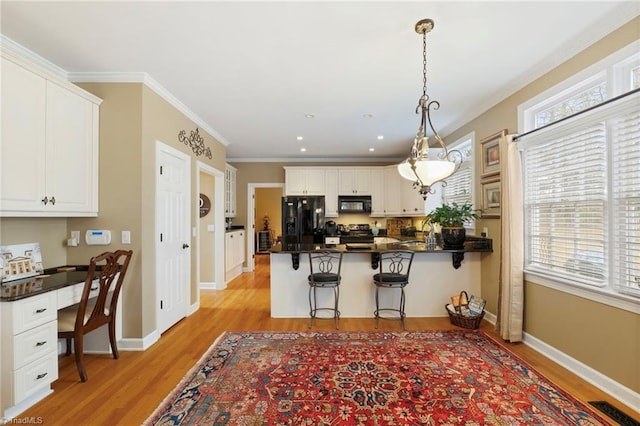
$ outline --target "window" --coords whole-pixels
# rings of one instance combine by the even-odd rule
[[[460,205],[468,203],[474,204],[473,189],[474,176],[473,159],[473,147],[474,135],[470,134],[453,143],[447,148],[450,150],[457,150],[461,152],[463,160],[459,170],[447,179],[446,184],[442,186],[442,202],[447,205],[454,202]],[[474,222],[465,223],[465,228],[472,230],[475,228]]]
[[[517,141],[523,153],[525,236],[525,271],[564,291],[593,292],[591,298],[607,303],[607,296],[631,302],[637,312],[640,290],[640,92],[636,92],[522,137]],[[640,54],[636,54],[612,64],[606,64],[593,76],[585,78],[558,94],[550,93],[524,110],[523,122],[530,125],[520,133],[551,123],[638,87]]]
[[[446,180],[447,184],[443,188],[442,192],[443,196],[443,202],[447,204],[454,202],[461,204],[468,202],[473,204],[473,199],[472,195],[473,191],[473,135],[468,135],[452,144],[447,148],[450,150],[457,150],[461,152],[463,160],[460,169]]]

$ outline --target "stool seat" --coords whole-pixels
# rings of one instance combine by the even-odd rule
[[[390,284],[388,285],[408,284],[408,276],[403,274],[395,273],[378,273],[373,276],[373,281],[380,285]]]
[[[340,281],[341,277],[339,274],[333,273],[315,273],[308,276],[309,282],[313,282],[317,285],[327,284],[331,284],[338,285]]]
[[[341,270],[342,258],[343,252],[324,250],[322,251],[309,252],[309,260],[310,274],[308,275],[310,315],[309,328],[312,327],[313,318],[326,318],[316,316],[319,311],[327,311],[333,315],[327,319],[334,319],[336,329],[338,329],[338,321],[340,316],[339,307],[339,287],[341,280]],[[317,288],[333,289],[333,306],[319,307]]]
[[[375,327],[378,328],[380,318],[389,319],[381,316],[381,312],[390,312],[397,313],[398,317],[401,321],[403,330],[406,330],[404,320],[406,316],[405,311],[405,293],[404,289],[409,283],[409,274],[414,254],[414,252],[406,250],[396,250],[380,253],[379,266],[379,272],[373,275],[373,282],[376,288],[375,298],[376,304],[376,309],[374,312],[376,323]],[[380,307],[380,288],[387,289],[400,289],[400,302],[398,307]]]

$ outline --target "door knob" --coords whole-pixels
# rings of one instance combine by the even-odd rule
[[[185,243],[184,243],[182,247],[184,249],[189,248],[189,245]]]

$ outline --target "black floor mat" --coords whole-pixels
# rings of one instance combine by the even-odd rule
[[[589,403],[599,410],[614,420],[618,423],[623,426],[640,426],[640,422],[634,419],[625,413],[613,406],[609,403],[604,401],[589,401]]]

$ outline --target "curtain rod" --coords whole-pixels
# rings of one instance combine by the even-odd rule
[[[594,110],[613,102],[634,94],[640,92],[640,88],[637,88],[630,91],[604,101],[596,105],[590,107],[584,110],[579,111],[575,113],[543,126],[526,132],[515,136],[512,141],[514,142],[523,137],[529,135],[538,131],[544,129],[580,115],[587,112]]]

